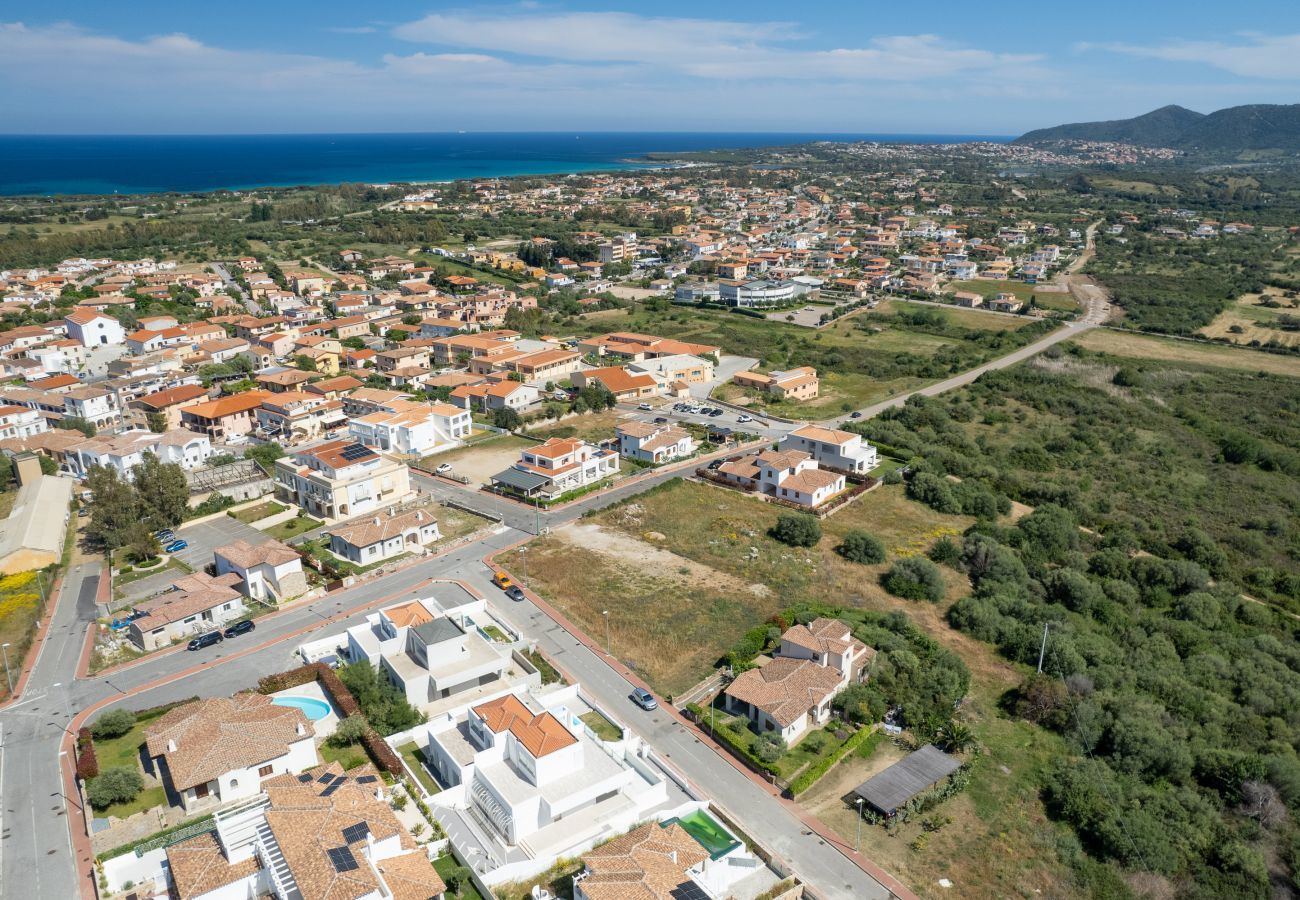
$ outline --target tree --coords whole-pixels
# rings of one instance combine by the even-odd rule
[[[928,559],[918,556],[899,559],[881,578],[881,584],[891,594],[908,599],[937,602],[942,598],[945,591],[945,583],[938,567]]]
[[[149,430],[155,433],[164,433],[168,430],[166,415],[163,413],[154,411],[146,413],[146,422]]]
[[[866,724],[880,720],[886,712],[886,704],[875,688],[867,683],[856,682],[848,685],[834,698],[833,705],[846,720],[860,724]]]
[[[522,425],[522,418],[516,410],[508,407],[502,407],[494,410],[492,420],[494,426],[511,431],[519,429]]]
[[[91,729],[94,738],[98,740],[104,740],[117,738],[127,734],[136,723],[137,717],[132,710],[119,708],[109,711],[98,717]]]
[[[133,485],[138,498],[141,520],[153,529],[177,526],[184,520],[188,511],[189,487],[184,471],[178,464],[161,462],[154,454],[146,452],[133,471]]]
[[[399,344],[410,337],[410,333],[404,329],[392,328],[386,332],[385,336],[389,341]]]
[[[969,727],[962,723],[956,722],[951,722],[941,730],[943,749],[950,753],[961,753],[976,745],[976,741],[974,734]]]
[[[124,767],[114,767],[102,772],[86,784],[86,794],[93,808],[103,810],[117,803],[124,803],[133,800],[143,788],[143,776],[133,769]]]
[[[122,479],[115,468],[96,465],[87,472],[86,486],[93,496],[90,502],[90,521],[86,529],[90,536],[110,550],[121,547],[126,543],[131,528],[140,521],[139,506],[136,494],[130,483]]]
[[[364,716],[360,715],[352,715],[340,721],[329,738],[329,743],[335,747],[349,746],[360,742],[370,727]]]
[[[811,547],[817,544],[822,534],[820,525],[815,517],[805,513],[790,512],[781,513],[769,533],[773,539],[793,547]]]
[[[85,437],[94,437],[97,430],[94,424],[83,418],[73,417],[66,417],[56,422],[56,427],[67,430],[75,430],[80,431]]]
[[[315,360],[304,354],[299,354],[294,357],[295,367],[304,372],[317,372],[318,368]]]
[[[271,442],[248,448],[244,452],[245,458],[254,460],[266,471],[271,472],[274,461],[286,455],[284,450],[278,443]]]
[[[864,565],[872,565],[884,562],[886,554],[885,547],[881,541],[872,535],[864,531],[855,529],[846,533],[841,543],[835,548],[837,553],[847,560]]]
[[[364,661],[345,666],[339,670],[339,677],[351,692],[359,705],[366,720],[383,736],[404,730],[425,721],[425,717],[407,701],[404,694],[368,662]]]
[[[787,747],[786,742],[780,736],[770,732],[765,732],[755,737],[752,748],[754,753],[764,763],[772,763],[779,759],[786,751]]]
[[[142,521],[136,521],[127,529],[123,546],[137,563],[156,558],[161,552],[161,544],[149,525]]]

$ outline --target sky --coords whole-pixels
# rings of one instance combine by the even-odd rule
[[[1159,0],[1093,0],[1085,5],[1016,0],[910,3],[659,0],[655,3],[514,2],[505,4],[315,0],[225,0],[221,2],[5,0],[0,6],[0,133],[284,133],[483,131],[747,131],[1012,135],[1057,123],[1129,117],[1173,102],[1204,112],[1242,103],[1300,103],[1300,20],[1293,1],[1241,0],[1228,4]]]

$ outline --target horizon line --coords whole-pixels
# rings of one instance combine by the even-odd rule
[[[255,132],[155,132],[0,132],[0,138],[177,138],[204,137],[210,138],[245,137],[329,137],[463,135],[671,135],[775,135],[818,138],[839,137],[951,137],[1003,139],[1018,137],[1013,134],[982,134],[961,132],[913,131],[888,132],[840,131],[676,130],[523,130],[519,131],[477,130],[459,130],[427,131]]]

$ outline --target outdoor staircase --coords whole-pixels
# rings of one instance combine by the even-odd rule
[[[277,900],[301,900],[301,896],[292,873],[266,820],[262,819],[257,830],[257,853],[262,863],[269,872]]]

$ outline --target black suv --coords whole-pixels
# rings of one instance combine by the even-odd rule
[[[255,623],[251,620],[245,620],[233,624],[225,629],[224,634],[224,638],[231,638],[251,632],[256,629]]]
[[[200,650],[223,641],[224,638],[220,631],[212,631],[200,635],[189,642],[187,649],[191,651]]]

